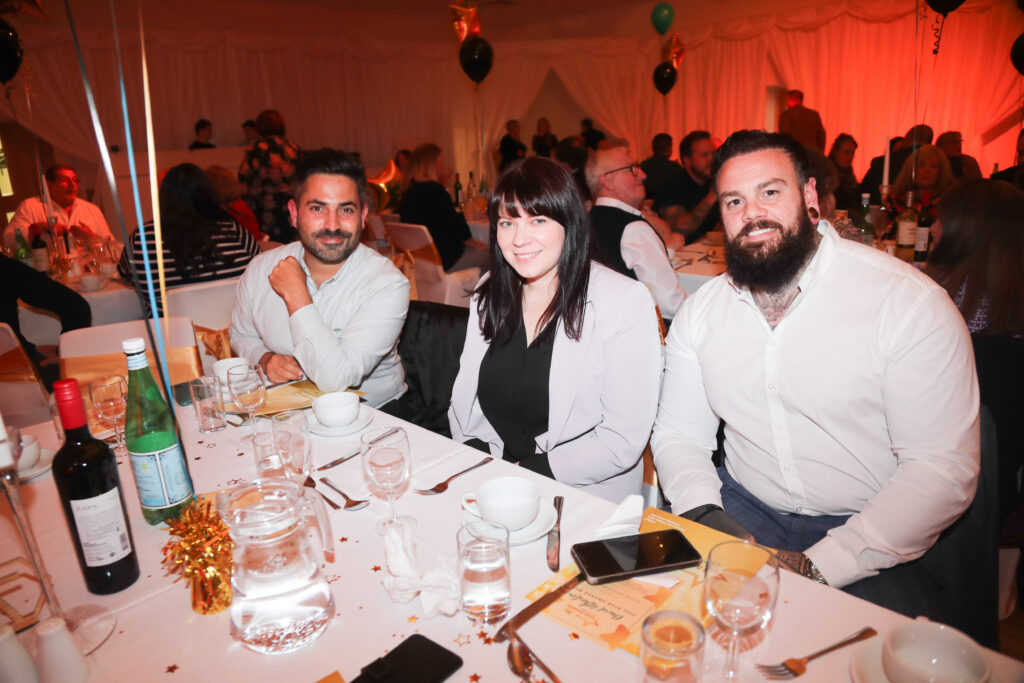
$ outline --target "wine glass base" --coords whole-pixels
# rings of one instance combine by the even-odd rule
[[[65,611],[68,627],[79,648],[84,655],[88,655],[102,645],[112,635],[116,622],[116,615],[108,608],[93,604],[79,605]]]
[[[400,536],[405,529],[410,531],[416,528],[417,522],[415,518],[405,515],[397,515],[394,520],[386,519],[380,520],[375,526],[375,530],[377,534],[382,536],[386,534],[389,529],[394,525]]]

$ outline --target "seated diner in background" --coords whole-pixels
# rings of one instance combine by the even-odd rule
[[[651,444],[660,481],[674,513],[779,550],[779,559],[794,571],[907,615],[941,618],[944,573],[960,570],[928,554],[942,532],[961,516],[974,499],[980,468],[978,387],[968,331],[945,291],[913,267],[865,245],[841,238],[827,221],[811,222],[819,202],[804,148],[784,134],[742,131],[732,134],[716,152],[713,170],[726,238],[727,271],[689,296],[674,320],[666,344],[666,370]],[[712,464],[720,421],[724,421],[723,466]],[[952,562],[971,562],[961,551]]]
[[[113,236],[102,212],[96,205],[78,197],[79,180],[73,167],[65,164],[59,164],[47,168],[44,175],[50,199],[50,213],[55,220],[54,230],[61,234],[68,228],[73,238],[84,239],[96,238],[104,241]],[[34,235],[42,233],[49,244],[49,233],[48,214],[43,197],[30,197],[19,204],[4,233],[4,246],[17,249],[15,232],[20,231],[27,242],[31,242]]]
[[[402,395],[406,388],[396,344],[409,306],[409,282],[388,259],[359,243],[367,212],[367,182],[362,163],[351,154],[330,149],[304,152],[296,164],[288,210],[300,240],[265,253],[254,259],[239,282],[230,331],[232,349],[251,363],[261,365],[271,383],[309,378],[325,393],[352,388],[364,392],[366,403],[376,408]]]
[[[655,413],[663,363],[654,303],[646,287],[593,261],[587,216],[581,196],[566,168],[544,157],[531,157],[501,175],[490,197],[488,211],[493,238],[493,269],[480,283],[471,304],[466,337],[449,413],[452,438],[614,502],[640,491],[642,483],[641,455],[646,445]]]
[[[221,205],[219,197],[202,169],[190,162],[171,168],[160,183],[159,195],[165,281],[168,288],[241,276],[248,264],[259,252],[258,244]],[[117,270],[126,281],[133,282],[133,273],[141,279],[145,269],[140,231],[136,229],[125,246]],[[156,268],[157,252],[154,237],[154,223],[150,221],[145,224],[146,250],[152,268]],[[157,300],[158,309],[163,316],[162,303],[158,295]],[[143,280],[139,285],[145,289],[146,284]]]
[[[896,203],[894,207],[897,216],[905,205],[907,191],[913,191],[915,202],[921,202],[926,192],[933,207],[944,192],[956,182],[948,159],[941,150],[931,144],[923,144],[917,148],[916,153],[908,156],[892,186],[890,196]]]
[[[441,259],[441,266],[446,273],[476,267],[486,270],[489,264],[489,254],[487,245],[473,239],[464,215],[459,211],[445,188],[448,174],[441,149],[433,143],[424,143],[415,148],[410,159],[409,170],[404,179],[399,213],[401,222],[425,226],[430,233]]]

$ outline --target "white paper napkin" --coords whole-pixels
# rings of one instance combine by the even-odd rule
[[[392,527],[385,533],[386,571],[381,583],[394,601],[405,603],[419,595],[424,616],[428,619],[440,614],[452,617],[459,609],[459,584],[454,561],[450,558],[422,551],[413,540],[411,528],[403,528],[401,534]]]
[[[626,497],[604,523],[594,532],[592,540],[601,540],[634,534],[638,532],[642,519],[644,507],[643,497],[637,493]]]

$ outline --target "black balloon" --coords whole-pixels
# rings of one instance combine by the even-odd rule
[[[462,69],[470,79],[479,84],[489,73],[493,64],[494,53],[490,44],[484,39],[478,36],[472,36],[462,42],[459,52],[459,61]]]
[[[1011,49],[1011,61],[1014,67],[1024,76],[1024,33],[1022,33],[1015,41]]]
[[[661,94],[666,95],[675,85],[677,78],[677,71],[671,62],[666,61],[657,65],[653,73],[653,81],[656,88]]]
[[[965,0],[926,0],[928,5],[935,11],[943,15],[947,15],[961,6]]]
[[[21,66],[24,53],[20,38],[14,28],[4,20],[0,19],[0,82],[5,84],[15,76]]]

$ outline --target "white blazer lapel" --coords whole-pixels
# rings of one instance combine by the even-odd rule
[[[549,407],[548,430],[537,437],[536,443],[543,452],[551,451],[559,442],[565,431],[566,425],[576,399],[578,389],[587,370],[588,348],[594,337],[595,313],[593,304],[588,300],[585,309],[583,329],[579,341],[574,341],[565,334],[563,323],[559,321],[559,328],[553,345],[551,367],[549,375]]]

